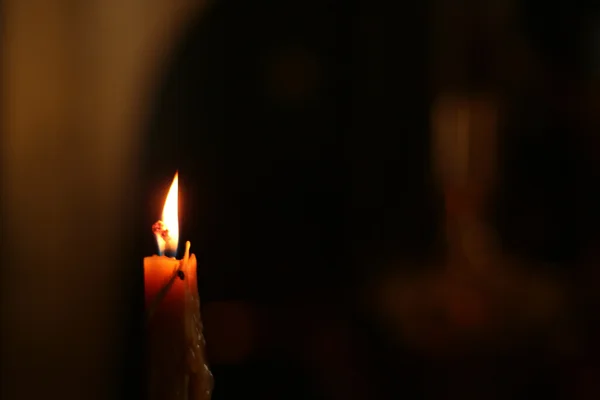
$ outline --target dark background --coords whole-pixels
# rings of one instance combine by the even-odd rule
[[[586,4],[552,5],[527,1],[519,3],[506,23],[483,6],[467,1],[445,11],[439,2],[411,2],[393,9],[385,3],[291,2],[276,5],[269,2],[219,1],[192,24],[178,47],[159,93],[148,131],[147,166],[143,168],[146,193],[156,193],[157,182],[167,188],[175,170],[179,170],[182,193],[182,237],[191,239],[201,267],[200,292],[203,300],[208,349],[216,379],[215,399],[238,398],[254,392],[264,398],[527,398],[540,395],[552,398],[573,398],[580,377],[596,359],[562,358],[552,350],[538,348],[540,338],[517,339],[507,350],[470,356],[470,351],[450,362],[424,355],[409,344],[392,343],[373,311],[361,308],[363,286],[390,269],[407,268],[425,272],[444,256],[443,199],[431,168],[431,108],[437,94],[447,91],[465,95],[483,93],[494,96],[503,109],[499,125],[498,181],[487,211],[488,221],[497,231],[504,251],[527,260],[520,267],[542,275],[560,272],[574,285],[583,268],[584,257],[597,243],[597,153],[583,154],[592,148],[598,120],[596,111],[581,112],[583,107],[599,109],[586,90],[594,79],[596,48],[592,41],[595,11]],[[145,220],[153,221],[165,195],[162,191],[146,210]],[[586,340],[588,313],[577,319],[578,340]],[[152,237],[146,233],[146,252],[152,251]]]
[[[56,3],[33,1],[27,4],[4,0],[2,7],[2,210],[2,398],[25,399],[57,394],[64,398],[140,398],[143,391],[143,277],[139,259],[156,252],[151,232],[176,169],[180,178],[180,239],[190,240],[199,262],[199,285],[209,361],[215,377],[214,400],[258,396],[265,399],[526,399],[530,398],[583,399],[600,397],[598,358],[598,206],[600,98],[598,5],[594,2],[435,0],[406,2],[262,1],[219,0],[194,13],[178,2],[173,49],[138,32],[160,30],[159,6],[138,7],[132,2]],[[432,110],[442,94],[465,99],[488,98],[499,109],[496,175],[481,217],[497,237],[500,253],[488,253],[501,266],[473,283],[468,273],[449,265],[445,194],[434,169]],[[145,75],[153,90],[136,83],[139,58],[160,65]],[[560,294],[567,305],[547,324],[543,306]],[[547,293],[527,289],[553,281]],[[115,124],[119,118],[144,123]]]

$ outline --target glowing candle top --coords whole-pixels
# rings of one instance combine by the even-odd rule
[[[177,251],[179,235],[178,208],[178,173],[176,173],[166,199],[164,206],[161,220],[154,224],[153,229],[157,242],[160,255],[167,254],[175,256]]]

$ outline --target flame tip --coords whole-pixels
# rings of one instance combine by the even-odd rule
[[[161,238],[164,240],[159,240],[159,249],[161,252],[168,251],[176,251],[178,245],[179,233],[178,210],[178,173],[176,173],[165,200],[161,221],[162,221],[163,229],[168,237]]]

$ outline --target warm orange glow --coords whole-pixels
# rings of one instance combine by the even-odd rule
[[[168,230],[170,239],[170,243],[159,243],[161,253],[165,250],[164,247],[166,245],[171,248],[176,249],[178,244],[179,234],[178,209],[178,173],[176,173],[165,202],[162,215],[162,221]]]

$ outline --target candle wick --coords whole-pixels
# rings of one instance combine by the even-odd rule
[[[169,240],[169,231],[165,224],[161,221],[159,220],[152,226],[152,230],[155,235],[160,236],[163,240],[167,241],[168,238]]]
[[[167,252],[175,257],[177,250],[177,245],[171,236],[168,227],[160,220],[152,225],[152,230],[156,238],[159,250],[159,255],[166,255]]]

